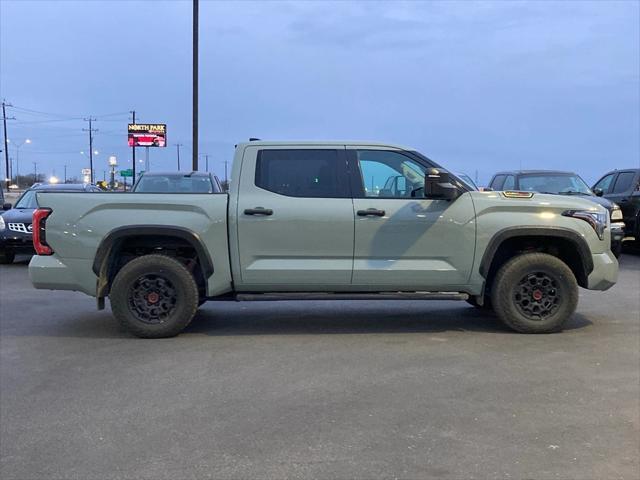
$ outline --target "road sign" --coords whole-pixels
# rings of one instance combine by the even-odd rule
[[[120,176],[125,177],[131,177],[133,176],[133,172],[132,169],[126,169],[120,171]]]

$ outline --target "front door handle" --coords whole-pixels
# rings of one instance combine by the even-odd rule
[[[273,214],[273,210],[272,209],[268,209],[261,207],[255,207],[257,208],[249,209],[245,209],[244,212],[245,215],[266,215],[268,216]]]
[[[366,210],[358,210],[357,213],[358,216],[377,216],[381,217],[385,215],[385,211],[383,210],[379,210],[374,208],[370,208]]]

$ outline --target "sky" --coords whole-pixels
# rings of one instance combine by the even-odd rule
[[[505,169],[542,168],[575,170],[590,184],[612,168],[640,167],[640,1],[631,1],[361,2],[219,2],[200,0],[200,152],[209,155],[209,169],[223,178],[225,161],[233,160],[234,145],[251,137],[272,140],[370,140],[410,146],[452,171],[464,172],[486,184],[494,172]],[[7,108],[10,157],[16,159],[16,144],[31,139],[19,149],[19,171],[32,172],[36,161],[38,171],[61,176],[65,164],[71,177],[88,165],[88,137],[86,117],[94,117],[97,179],[106,170],[108,157],[115,154],[122,169],[131,167],[131,149],[127,147],[126,130],[130,111],[135,109],[138,123],[167,123],[168,147],[150,149],[151,169],[175,169],[178,142],[183,170],[191,164],[191,1],[52,1],[0,0],[0,97],[13,106]]]

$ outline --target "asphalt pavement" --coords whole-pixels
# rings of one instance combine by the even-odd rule
[[[478,311],[463,302],[363,301],[207,303],[185,333],[174,339],[140,340],[118,329],[109,310],[95,311],[95,300],[80,293],[34,290],[28,281],[26,259],[0,269],[0,479],[22,479],[361,478],[640,479],[640,255],[623,255],[619,283],[607,293],[581,290],[578,310],[562,334],[526,335],[509,332],[492,315]]]

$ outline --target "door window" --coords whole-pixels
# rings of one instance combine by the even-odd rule
[[[403,198],[422,196],[421,192],[424,188],[424,179],[426,168],[409,157],[393,151],[375,150],[357,150],[357,160],[361,184],[361,196],[368,197]]]
[[[337,150],[327,149],[267,149],[258,151],[255,179],[256,186],[269,191],[282,195],[294,197],[329,198],[339,198],[347,196],[342,185],[346,184],[343,179],[344,161],[341,161]]]
[[[610,188],[612,183],[612,181],[616,174],[612,173],[604,177],[600,180],[594,185],[594,189],[597,188],[601,189],[605,195],[606,194],[609,193]]]
[[[612,193],[622,193],[626,192],[631,189],[632,183],[635,176],[635,172],[621,172],[618,176]]]

